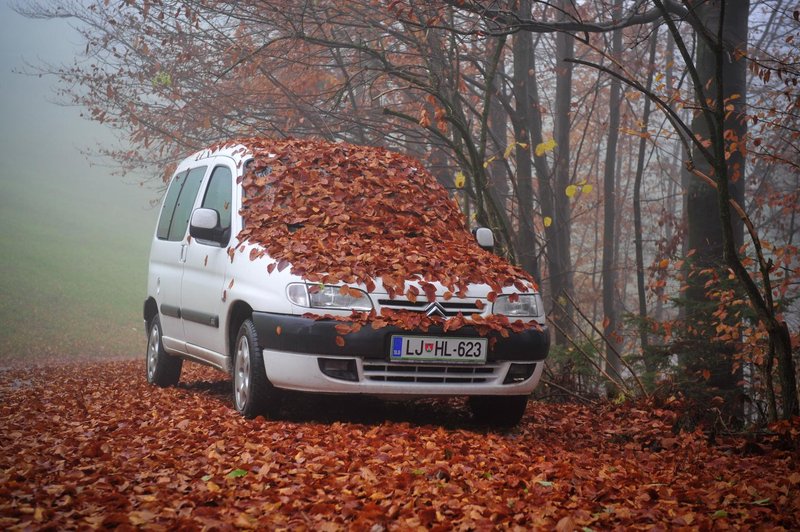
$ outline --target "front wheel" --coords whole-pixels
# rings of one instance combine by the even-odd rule
[[[178,383],[182,367],[182,359],[168,354],[164,349],[162,341],[162,333],[159,316],[155,316],[150,323],[146,356],[147,379],[149,383],[163,387],[172,386]]]
[[[468,404],[474,418],[478,423],[496,427],[509,428],[517,425],[525,414],[528,398],[527,394],[521,396],[474,396],[469,398]]]
[[[276,397],[275,389],[268,380],[265,369],[261,350],[253,322],[248,319],[240,327],[235,344],[233,380],[234,407],[246,418],[252,418],[260,414],[273,414],[275,409]]]

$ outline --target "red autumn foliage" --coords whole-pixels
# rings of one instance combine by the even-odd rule
[[[410,302],[436,300],[436,282],[441,283],[449,294],[466,297],[469,284],[485,284],[491,286],[490,300],[506,286],[524,292],[536,289],[535,282],[527,272],[480,248],[466,228],[464,216],[443,187],[416,160],[381,148],[301,139],[273,140],[262,138],[245,138],[214,146],[212,150],[228,146],[243,145],[255,156],[242,179],[244,191],[243,207],[244,229],[239,236],[240,242],[259,243],[276,263],[268,265],[267,274],[291,266],[291,272],[317,284],[360,283],[370,292],[376,289],[375,280],[379,279],[389,298],[406,297]],[[379,317],[374,313],[352,316],[349,321],[376,326],[394,325],[407,330],[417,328],[425,330],[446,320],[425,317],[416,312],[383,310]],[[504,316],[460,316],[445,330],[454,330],[472,324],[483,336],[494,330],[506,338],[510,332],[538,326],[535,321],[510,323]],[[252,261],[263,254],[255,247],[249,254]],[[358,297],[358,291],[343,287],[341,291]],[[419,286],[407,285],[407,281],[417,281]],[[343,338],[336,338],[337,344],[343,345]]]
[[[381,148],[301,139],[276,140],[250,138],[234,140],[218,147],[242,144],[254,154],[254,160],[243,178],[245,193],[243,208],[245,227],[239,238],[261,244],[278,264],[278,270],[291,264],[291,272],[312,281],[329,284],[362,283],[372,292],[375,280],[379,278],[390,296],[422,296],[416,286],[405,289],[405,281],[419,280],[425,297],[430,299],[435,291],[434,282],[439,282],[452,293],[464,296],[469,284],[488,284],[497,292],[512,286],[525,291],[536,288],[533,279],[523,270],[480,248],[466,229],[464,216],[442,186],[416,160]]]
[[[193,365],[186,368],[182,386],[162,390],[145,383],[143,363],[111,361],[5,368],[0,374],[0,526],[6,529],[120,528],[177,529],[289,528],[301,530],[445,529],[620,529],[645,528],[736,529],[740,528],[797,529],[800,525],[800,464],[797,459],[800,420],[775,425],[771,437],[709,440],[702,432],[672,433],[677,414],[650,405],[586,406],[532,402],[521,425],[509,433],[488,432],[472,424],[466,410],[455,401],[425,401],[402,407],[379,404],[370,399],[294,398],[287,402],[283,420],[245,420],[229,408],[229,383],[215,370]]]

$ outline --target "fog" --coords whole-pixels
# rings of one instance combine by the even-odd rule
[[[159,193],[136,183],[145,176],[118,177],[99,158],[84,155],[100,145],[115,142],[112,130],[81,118],[79,108],[59,105],[54,90],[55,78],[20,74],[30,68],[25,65],[68,64],[74,61],[79,39],[69,20],[29,20],[15,13],[6,0],[0,2],[0,213],[0,363],[32,356],[138,356],[144,348],[140,308],[144,297],[148,248],[157,213],[150,203]]]

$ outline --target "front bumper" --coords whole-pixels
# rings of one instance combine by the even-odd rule
[[[473,327],[464,327],[455,331],[443,332],[442,327],[431,327],[427,332],[417,331],[407,331],[396,327],[388,326],[376,330],[369,326],[362,327],[359,331],[344,335],[345,345],[340,347],[336,343],[336,336],[340,336],[335,327],[342,322],[334,320],[316,320],[299,316],[258,312],[253,312],[253,320],[261,346],[272,350],[320,356],[348,356],[374,360],[388,360],[390,349],[391,336],[399,334],[408,335],[418,334],[427,336],[480,337]],[[549,348],[549,335],[547,327],[543,326],[541,330],[529,329],[520,333],[510,332],[508,339],[494,333],[488,336],[496,338],[496,342],[491,342],[487,362],[504,361],[531,362],[541,361],[546,358]]]
[[[427,332],[402,330],[396,327],[384,327],[376,330],[366,325],[356,332],[344,335],[345,346],[336,345],[336,325],[342,322],[332,320],[316,320],[299,316],[254,312],[253,317],[268,377],[275,387],[303,391],[333,393],[353,393],[388,396],[477,395],[525,395],[532,392],[540,378],[549,347],[549,335],[546,326],[540,330],[530,329],[520,333],[510,333],[507,339],[495,333],[496,342],[491,342],[486,364],[480,365],[414,364],[389,362],[391,336],[395,334],[437,336],[480,337],[473,328],[467,327],[444,333],[440,327],[431,327]],[[333,377],[322,370],[322,362],[331,358],[350,361],[354,378],[346,379]],[[529,376],[522,381],[510,381],[509,376],[521,366],[527,367]]]

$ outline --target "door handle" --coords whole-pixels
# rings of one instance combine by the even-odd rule
[[[186,261],[187,254],[188,244],[184,243],[181,246],[180,258],[180,262],[185,263]]]

